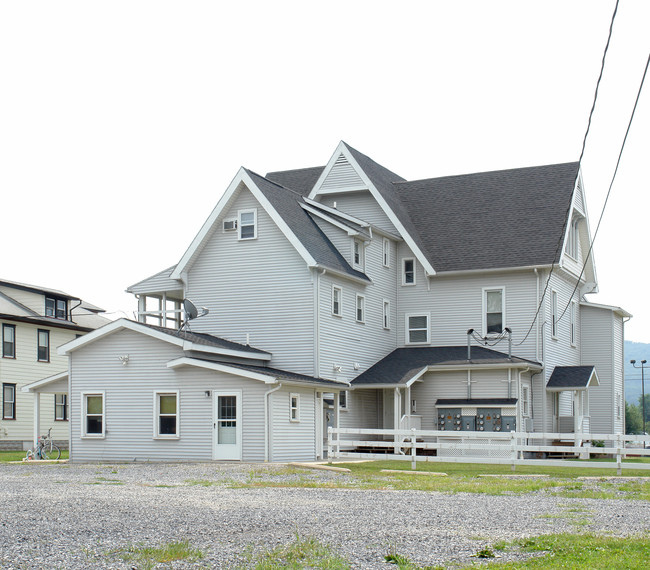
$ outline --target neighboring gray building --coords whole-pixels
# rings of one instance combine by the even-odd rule
[[[270,173],[264,177],[242,167],[178,263],[127,289],[138,297],[139,322],[120,320],[65,345],[60,352],[69,355],[73,460],[235,459],[253,462],[322,458],[326,425],[372,428],[415,427],[452,430],[623,431],[623,323],[630,315],[621,309],[588,303],[584,296],[598,290],[593,256],[586,260],[590,238],[582,181],[577,162],[408,182],[341,141],[326,166]],[[182,299],[210,312],[183,324]]]

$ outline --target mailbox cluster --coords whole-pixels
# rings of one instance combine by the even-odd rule
[[[500,408],[477,408],[474,415],[463,415],[463,410],[460,408],[452,408],[442,409],[437,410],[438,426],[438,430],[451,431],[488,431],[495,432],[516,430],[516,422],[514,416],[502,416]]]

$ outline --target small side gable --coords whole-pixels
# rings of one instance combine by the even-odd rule
[[[181,279],[183,274],[187,272],[191,264],[212,234],[216,230],[223,215],[230,207],[240,192],[245,189],[249,190],[260,204],[273,220],[305,261],[308,266],[315,266],[316,262],[285,221],[273,207],[264,194],[255,183],[246,169],[241,168],[213,210],[170,276],[171,279]]]

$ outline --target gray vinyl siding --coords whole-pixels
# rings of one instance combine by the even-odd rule
[[[174,268],[170,268],[151,277],[129,288],[129,291],[135,294],[160,293],[162,292],[182,290],[183,286],[181,281],[169,278],[169,273],[170,275]]]
[[[216,335],[236,342],[245,343],[249,332],[251,345],[273,353],[273,367],[311,375],[314,370],[313,340],[314,336],[314,300],[312,276],[305,262],[250,192],[244,189],[223,217],[237,217],[238,210],[257,208],[257,239],[239,241],[237,232],[226,232],[216,229],[192,264],[187,279],[187,296],[199,307],[205,306],[210,310],[209,314],[192,322],[192,330]]]
[[[315,425],[316,397],[314,389],[291,386],[287,386],[270,395],[271,400],[272,420],[271,433],[272,445],[270,451],[270,461],[276,462],[314,460],[316,456],[316,434]],[[299,394],[299,422],[290,421],[290,394]]]
[[[360,374],[392,351],[396,345],[396,302],[394,285],[396,272],[394,265],[385,268],[382,263],[382,238],[376,235],[365,249],[365,266],[366,272],[373,284],[366,285],[347,280],[328,274],[319,276],[320,369],[319,373],[320,377],[348,381]],[[332,286],[339,286],[342,290],[342,313],[340,317],[332,315]],[[356,322],[356,295],[363,295],[365,299],[365,323]],[[384,298],[390,302],[391,314],[391,329],[383,329],[383,304]],[[343,370],[339,373],[334,373],[334,365],[341,366]],[[392,244],[391,252],[395,251]]]
[[[270,387],[261,382],[218,372],[185,367],[177,369],[166,368],[167,362],[183,355],[182,350],[165,342],[131,331],[120,331],[76,351],[72,354],[70,409],[72,417],[72,460],[76,462],[99,461],[123,461],[212,460],[213,416],[213,398],[205,395],[205,390],[242,390],[242,436],[244,461],[264,461],[264,394]],[[154,404],[154,391],[178,390],[180,402],[179,440],[157,440],[153,438]],[[105,395],[105,439],[81,438],[81,392],[103,391]],[[118,358],[119,354],[129,354],[129,363],[124,367]]]
[[[397,317],[399,344],[406,344],[405,315],[429,313],[431,318],[430,344],[434,346],[461,346],[467,344],[467,330],[474,329],[478,334],[483,335],[483,289],[503,287],[505,291],[506,326],[512,328],[513,354],[525,358],[536,359],[536,326],[524,341],[537,307],[537,276],[531,271],[454,276],[437,275],[430,279],[430,289],[421,265],[416,261],[416,286],[401,286],[401,267],[402,259],[413,257],[406,246],[401,246],[400,271],[398,290],[399,313]],[[508,340],[504,340],[493,349],[508,353]]]
[[[399,234],[399,233],[382,208],[369,191],[362,191],[358,192],[354,192],[331,194],[326,194],[319,196],[319,200],[325,205],[332,207],[336,201],[336,208],[340,211],[356,217],[376,227],[393,234]]]
[[[547,371],[547,380],[553,372],[553,368],[558,365],[565,366],[579,365],[581,363],[580,350],[581,341],[580,336],[580,306],[577,302],[576,312],[576,341],[575,346],[571,346],[570,335],[570,300],[579,301],[578,293],[574,292],[575,282],[571,282],[561,276],[554,273],[551,278],[545,301],[546,322],[548,323],[545,329],[545,354],[543,355]],[[565,312],[557,324],[556,337],[552,336],[552,291],[557,291],[557,304],[558,318]]]
[[[590,388],[590,399],[591,431],[602,433],[615,433],[623,431],[623,422],[624,412],[621,413],[621,419],[616,418],[616,395],[620,393],[620,401],[623,406],[623,357],[622,342],[623,330],[622,319],[608,309],[581,305],[581,323],[583,331],[582,356],[582,363],[586,365],[595,365],[599,380],[599,386]]]
[[[376,429],[381,427],[379,423],[379,416],[380,407],[378,403],[381,395],[381,391],[369,389],[361,389],[348,392],[347,410],[340,410],[340,426],[346,428],[357,428]]]
[[[358,188],[366,185],[365,184],[353,166],[348,161],[342,153],[337,159],[335,163],[330,170],[326,178],[321,185],[320,190],[325,191],[349,188]]]

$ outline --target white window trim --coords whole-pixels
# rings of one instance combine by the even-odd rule
[[[431,325],[430,312],[426,312],[424,313],[409,313],[405,315],[405,344],[410,345],[421,345],[430,344],[431,340],[431,330],[430,332]],[[426,317],[427,321],[427,325],[426,329],[427,337],[425,341],[415,342],[411,342],[410,340],[409,317]],[[414,330],[424,330],[422,329],[411,329]]]
[[[384,267],[390,267],[390,240],[387,238],[383,238],[382,243],[382,263]]]
[[[237,219],[238,223],[237,232],[238,236],[238,240],[245,241],[257,239],[258,235],[258,223],[257,208],[252,208],[250,209],[238,210],[238,214]],[[250,223],[244,226],[241,219],[242,215],[249,213],[253,213],[254,217],[253,221],[254,235],[251,237],[242,238],[242,227],[250,227]]]
[[[551,290],[550,303],[551,301],[551,327],[550,325],[551,333],[551,338],[557,340],[558,338],[558,324],[557,320],[558,316],[558,294],[556,290]]]
[[[358,323],[365,324],[365,296],[356,293],[355,302],[355,321]],[[359,308],[361,308],[361,319],[359,319]]]
[[[401,282],[402,286],[416,286],[416,265],[415,258],[402,258],[402,269]],[[413,283],[406,283],[406,276],[405,265],[407,261],[413,261]]]
[[[337,401],[338,399],[339,409],[342,411],[348,411],[348,392],[346,391],[342,391],[338,393]],[[343,403],[341,403],[341,397],[343,397]]]
[[[106,435],[106,402],[105,391],[90,391],[88,392],[81,392],[81,433],[80,437],[83,439],[104,439]],[[87,396],[102,396],[102,432],[98,434],[87,434]]]
[[[295,423],[300,423],[300,394],[294,393],[289,393],[289,418],[290,422]],[[296,403],[295,408],[292,404],[294,398],[296,399]],[[294,409],[295,411],[295,418],[294,415]]]
[[[343,296],[342,291],[342,287],[334,285],[332,287],[331,310],[331,315],[338,317],[342,317],[342,302]],[[335,312],[335,302],[334,304],[335,296],[335,291],[339,291],[338,312]]]
[[[158,390],[153,392],[153,408],[154,412],[153,419],[153,439],[168,440],[175,440],[180,438],[180,394],[178,390]],[[176,434],[160,434],[159,431],[160,403],[160,395],[174,395],[176,398],[176,409],[175,413],[176,419]]]
[[[498,333],[487,333],[488,326],[487,323],[487,292],[501,291],[502,299],[502,331],[507,327],[506,302],[506,286],[495,286],[493,287],[486,287],[482,288],[482,324],[483,336],[487,337],[491,335],[500,334]]]
[[[382,306],[382,327],[386,330],[391,330],[391,314],[390,301],[385,299],[384,298]]]

